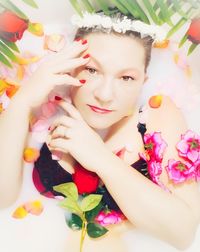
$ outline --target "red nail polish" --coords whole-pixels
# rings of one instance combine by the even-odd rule
[[[62,97],[58,96],[53,97],[56,98],[54,99],[58,101],[62,100]]]
[[[52,130],[51,129],[51,126],[49,126],[48,131]]]
[[[79,38],[76,38],[75,41],[77,41],[77,42],[81,40],[80,36]]]
[[[87,81],[86,80],[82,79],[78,81],[82,84],[83,84]]]
[[[90,54],[86,54],[86,55],[82,57],[85,59],[90,57]]]
[[[86,44],[87,42],[86,38],[85,40],[82,41],[82,45]]]

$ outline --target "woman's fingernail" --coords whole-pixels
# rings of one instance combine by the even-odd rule
[[[77,42],[81,40],[82,38],[79,37],[74,40],[77,41]]]
[[[82,84],[83,84],[87,81],[86,80],[82,79],[78,81]]]
[[[82,41],[82,45],[86,44],[87,42],[86,38],[85,40]]]
[[[83,56],[83,59],[86,59],[90,57],[90,54],[85,54],[87,55]]]
[[[62,97],[58,96],[53,97],[56,98],[54,99],[58,101],[62,100]]]

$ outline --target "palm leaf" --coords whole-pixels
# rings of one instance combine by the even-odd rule
[[[0,5],[6,9],[7,9],[13,12],[17,15],[23,19],[29,20],[28,19],[28,17],[15,5],[9,0],[0,0]]]
[[[1,41],[5,43],[8,47],[17,52],[20,52],[17,46],[14,42],[10,42],[5,40],[1,38]]]
[[[129,11],[128,13],[127,9],[121,4],[122,3],[117,0],[112,0],[110,1],[114,3],[112,4],[116,4],[115,5],[124,15],[128,15]]]
[[[193,43],[189,48],[187,56],[188,55],[189,56],[194,50],[198,45],[198,44]]]
[[[0,62],[1,62],[10,68],[12,68],[12,65],[11,64],[6,57],[2,54],[1,53],[0,51]]]
[[[179,48],[183,46],[183,44],[187,41],[188,37],[187,32],[183,37],[179,43],[179,47],[178,45]]]
[[[162,16],[167,23],[169,25],[173,27],[173,24],[171,20],[170,15],[168,11],[168,7],[166,3],[162,0],[157,0],[157,3],[160,8],[160,12],[162,13]]]
[[[16,62],[17,60],[17,58],[14,54],[9,48],[10,47],[5,46],[7,45],[5,44],[0,41],[0,51],[10,59],[11,61]]]
[[[97,4],[99,5],[100,9],[102,9],[105,14],[108,15],[110,14],[110,11],[108,5],[107,5],[105,0],[98,0],[98,3]]]
[[[131,15],[137,18],[141,17],[140,16],[136,9],[134,8],[133,7],[131,3],[128,2],[130,1],[121,1],[121,2],[129,12],[130,14],[131,12]]]
[[[78,13],[81,17],[82,15],[82,10],[77,0],[70,0],[70,2],[74,8]]]
[[[146,14],[137,2],[138,1],[134,1],[134,2],[130,0],[126,1],[129,2],[132,7],[132,9],[135,9],[139,15],[141,20],[146,23],[149,24],[150,24],[150,22]]]
[[[91,13],[94,12],[94,9],[88,0],[82,0],[82,5],[84,5],[84,6],[87,11],[87,12]]]
[[[154,9],[149,0],[143,0],[143,2],[146,8],[149,12],[150,17],[151,17],[155,24],[159,25],[161,21],[160,20],[156,14]]]
[[[34,8],[38,8],[38,6],[35,2],[34,0],[22,0],[23,2]]]

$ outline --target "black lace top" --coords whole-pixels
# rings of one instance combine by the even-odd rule
[[[33,181],[38,191],[45,196],[50,197],[61,195],[57,192],[53,190],[53,186],[64,183],[68,182],[72,182],[72,176],[70,173],[63,169],[61,165],[57,161],[52,159],[51,153],[47,146],[45,142],[40,151],[40,155],[39,159],[35,163],[33,171]],[[109,193],[105,186],[104,186],[99,189],[95,192],[103,194],[103,202],[108,205],[109,209],[119,210],[118,206],[112,197]],[[146,161],[140,158],[140,159],[133,163],[131,166],[139,172],[145,176],[150,179],[150,176],[147,169],[147,165]],[[137,126],[144,143],[144,134],[146,131],[146,124],[138,123]]]

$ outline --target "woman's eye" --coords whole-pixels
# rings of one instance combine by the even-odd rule
[[[90,67],[86,67],[85,70],[87,70],[90,74],[94,74],[98,71],[95,69]]]
[[[122,76],[122,78],[124,81],[128,81],[135,80],[133,77],[129,76]]]

